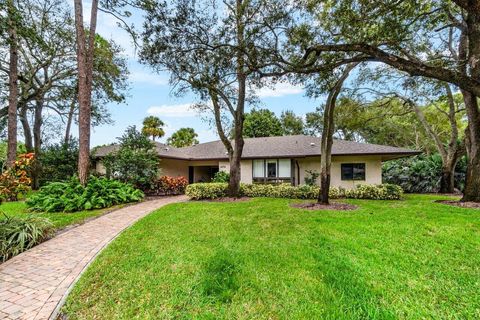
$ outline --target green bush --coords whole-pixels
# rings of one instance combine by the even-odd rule
[[[320,175],[316,170],[306,170],[305,173],[304,183],[309,186],[313,186],[317,185],[317,180]]]
[[[38,156],[38,160],[41,169],[40,174],[40,185],[44,185],[49,182],[66,181],[76,174],[78,166],[78,140],[73,139],[68,143],[62,143],[49,145],[42,149],[42,151]]]
[[[190,198],[194,200],[213,199],[224,197],[227,195],[228,183],[196,183],[195,184],[191,184],[186,187],[185,194]]]
[[[5,215],[5,219],[0,219],[0,260],[4,261],[34,246],[48,238],[52,235],[54,229],[52,224],[47,218],[30,216],[25,218],[12,217]]]
[[[242,184],[240,190],[241,196],[252,197],[266,197],[281,198],[304,199],[314,199],[318,198],[319,186],[302,186],[296,187],[289,184],[281,184],[277,185],[267,184]],[[228,185],[227,183],[197,183],[187,186],[186,193],[192,200],[211,199],[224,197],[227,195]],[[341,197],[343,193],[341,189],[333,187],[330,190],[330,198],[335,199]]]
[[[228,183],[230,178],[230,176],[228,172],[223,171],[219,171],[217,172],[216,172],[212,180],[213,183]]]
[[[442,174],[442,160],[440,154],[434,154],[429,156],[423,155],[384,162],[382,173],[383,181],[386,183],[395,184],[401,186],[404,191],[408,193],[427,193],[438,192],[440,188],[440,182]],[[455,187],[460,190],[463,190],[465,184],[466,168],[466,158],[462,157],[458,163],[455,170]]]
[[[80,184],[78,179],[75,177],[66,182],[54,182],[46,185],[28,199],[26,203],[32,211],[53,212],[70,212],[104,208],[119,204],[140,201],[144,196],[143,192],[133,187],[129,184],[123,183],[119,181],[102,178],[90,177],[86,186],[84,187]]]
[[[400,200],[403,194],[403,189],[399,186],[391,184],[381,184],[379,185],[358,185],[355,189],[346,190],[345,193],[346,198],[361,199],[386,200]]]
[[[122,137],[118,138],[119,142],[119,150],[111,153],[104,157],[103,161],[106,171],[107,178],[113,178],[123,182],[131,184],[137,188],[144,190],[152,189],[155,182],[158,176],[159,170],[159,160],[158,155],[155,149],[155,144],[144,135],[138,131],[135,126],[129,127]]]
[[[302,199],[317,199],[320,190],[318,186],[310,186],[304,185],[295,187],[289,184],[281,184],[277,185],[269,184],[242,184],[240,190],[241,196],[252,197],[266,197],[279,198]],[[390,184],[383,184],[379,185],[360,185],[351,190],[346,190],[336,187],[331,187],[329,194],[331,199],[345,198],[383,200],[396,200],[401,199],[403,192],[402,188],[396,185]],[[195,183],[187,186],[185,194],[194,200],[213,199],[224,197],[227,195],[228,183]]]

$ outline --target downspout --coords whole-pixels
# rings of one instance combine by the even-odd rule
[[[301,185],[300,184],[300,169],[299,165],[298,160],[295,160],[295,163],[297,167],[297,186]]]

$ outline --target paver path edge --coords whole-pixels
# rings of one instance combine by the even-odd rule
[[[187,196],[173,196],[147,201],[113,211],[69,230],[15,257],[0,265],[0,319],[29,319],[38,320],[55,319],[68,294],[83,272],[101,251],[124,230],[140,219],[159,208],[167,204],[186,201]]]

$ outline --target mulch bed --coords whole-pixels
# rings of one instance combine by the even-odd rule
[[[296,203],[289,205],[292,207],[301,209],[312,210],[337,210],[341,211],[352,210],[356,210],[358,207],[354,205],[345,203],[337,202],[332,202],[328,205],[326,205],[315,203]]]
[[[437,200],[435,202],[458,207],[467,208],[480,209],[480,203],[474,202],[462,202],[454,200]]]

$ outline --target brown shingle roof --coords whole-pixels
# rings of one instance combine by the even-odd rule
[[[301,135],[293,136],[266,137],[258,138],[246,138],[243,151],[242,158],[278,158],[295,157],[316,156],[320,156],[321,138],[317,137]],[[176,148],[160,143],[156,142],[157,150],[160,157],[193,160],[224,159],[228,159],[225,147],[221,141],[213,141],[189,147],[180,148]],[[343,140],[334,140],[332,148],[332,156],[347,155],[374,155],[405,156],[418,154],[418,151],[402,148],[380,145],[361,143]],[[102,157],[118,148],[116,145],[97,148],[94,153],[94,157]]]

